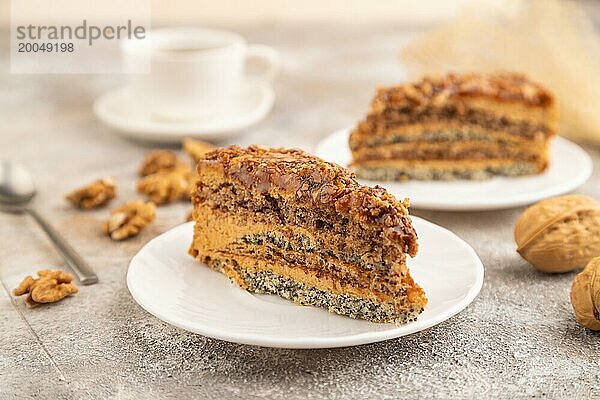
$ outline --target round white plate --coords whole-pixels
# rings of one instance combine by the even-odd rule
[[[551,162],[547,171],[540,175],[519,177],[495,177],[488,180],[478,181],[459,180],[453,181],[420,181],[392,182],[361,180],[363,184],[371,186],[380,185],[398,198],[409,197],[412,208],[447,211],[484,210],[501,209],[528,205],[543,199],[572,191],[588,180],[592,172],[592,161],[588,154],[576,144],[561,137],[555,137],[552,142],[551,155]],[[332,134],[321,141],[317,147],[316,155],[328,161],[347,167],[351,160],[351,153],[348,145],[349,129],[343,129]]]
[[[238,343],[271,347],[294,348],[323,348],[349,346],[375,342],[407,335],[433,326],[455,315],[473,301],[482,286],[484,271],[481,261],[470,246],[450,231],[419,218],[413,217],[414,225],[419,235],[419,254],[408,262],[413,277],[424,289],[429,300],[427,307],[416,321],[400,326],[373,323],[333,314],[324,309],[299,305],[272,295],[255,295],[239,288],[224,275],[196,261],[186,253],[192,238],[193,222],[180,225],[150,241],[131,261],[127,276],[127,284],[134,299],[146,310],[160,319],[183,329],[210,337]]]
[[[134,101],[129,87],[122,87],[106,93],[95,101],[93,109],[96,117],[110,127],[126,136],[142,140],[165,143],[176,143],[187,137],[208,140],[219,140],[236,135],[239,131],[263,119],[270,111],[274,102],[274,93],[271,85],[267,82],[255,79],[247,79],[242,84],[240,90],[230,105],[217,113],[200,119],[194,120],[177,121],[157,118],[141,107]]]

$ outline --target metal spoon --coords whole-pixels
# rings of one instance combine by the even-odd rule
[[[36,190],[30,173],[24,166],[6,161],[0,160],[0,202],[1,210],[16,213],[27,213],[37,222],[46,233],[62,256],[67,264],[77,276],[81,284],[86,285],[94,284],[98,282],[97,276],[90,267],[53,227],[39,214],[32,208],[28,204],[36,194]]]

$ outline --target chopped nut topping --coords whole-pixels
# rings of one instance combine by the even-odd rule
[[[73,279],[72,275],[61,270],[52,270],[46,269],[38,272],[39,278],[35,279],[30,276],[25,277],[23,281],[13,291],[13,295],[18,296],[29,294],[25,302],[29,308],[36,307],[43,303],[47,303],[56,302],[66,297],[74,294],[78,292],[78,287],[71,283]]]
[[[409,200],[399,201],[380,186],[370,187],[361,185],[356,179],[355,175],[339,165],[325,161],[298,149],[271,148],[255,145],[244,148],[235,145],[225,148],[219,148],[209,153],[200,161],[199,170],[214,170],[250,189],[258,195],[294,196],[296,201],[327,208],[354,219],[361,224],[382,226],[387,230],[397,230],[401,232],[390,235],[391,240],[401,241],[405,247],[405,252],[414,257],[418,249],[417,238],[408,213]],[[195,180],[191,203],[197,204],[205,199],[204,186],[201,180]]]
[[[180,166],[186,164],[178,158],[177,154],[172,151],[166,150],[155,150],[148,153],[143,160],[138,172],[140,176],[144,177],[158,172],[172,170]]]
[[[151,202],[146,203],[142,201],[138,200],[136,201],[129,201],[123,205],[111,211],[110,217],[103,225],[103,231],[107,234],[114,240],[123,240],[135,236],[147,225],[155,218],[155,204]]]
[[[183,164],[172,170],[161,171],[147,176],[139,180],[137,184],[137,188],[138,192],[147,195],[152,201],[158,205],[174,202],[189,197],[192,174],[191,169],[188,165]]]
[[[204,158],[204,155],[215,148],[211,143],[206,142],[198,140],[188,138],[183,141],[183,149],[194,161],[197,164],[200,159]]]
[[[84,187],[78,189],[67,195],[64,197],[76,207],[82,209],[91,209],[100,207],[105,205],[116,196],[116,187],[114,178],[108,177],[96,181]]]
[[[505,72],[496,74],[452,73],[442,76],[426,76],[419,81],[390,87],[382,87],[378,89],[372,103],[371,114],[379,114],[390,108],[414,107],[431,105],[440,107],[451,98],[466,96],[478,96],[489,97],[504,101],[519,101],[531,106],[547,107],[552,105],[554,101],[552,94],[537,83],[530,81],[528,77],[522,74]]]

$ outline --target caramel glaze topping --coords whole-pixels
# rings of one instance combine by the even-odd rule
[[[531,81],[524,74],[512,73],[480,74],[472,73],[451,73],[442,77],[427,76],[416,82],[389,87],[379,87],[372,103],[371,113],[376,114],[390,108],[429,106],[437,106],[442,105],[451,98],[460,97],[474,97],[479,96],[488,97],[503,101],[519,101],[531,106],[550,107],[554,101],[553,96],[539,84]]]
[[[387,239],[403,246],[404,252],[412,256],[416,255],[418,249],[417,236],[408,214],[409,199],[399,202],[383,188],[378,186],[372,187],[363,186],[358,183],[354,174],[335,164],[327,162],[298,149],[270,148],[254,145],[244,148],[235,145],[225,148],[219,148],[208,153],[198,164],[198,171],[207,166],[219,164],[226,177],[237,181],[244,186],[263,195],[281,193],[294,196],[297,202],[318,207],[327,207],[351,218],[361,224],[371,226],[382,226]]]

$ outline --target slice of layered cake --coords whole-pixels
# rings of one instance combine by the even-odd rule
[[[322,307],[339,314],[379,322],[404,323],[415,319],[427,302],[423,291],[412,279],[406,264],[407,255],[414,256],[417,251],[417,238],[408,213],[408,201],[399,202],[382,188],[361,186],[352,174],[340,166],[323,161],[300,150],[272,149],[256,146],[245,148],[233,146],[210,151],[198,164],[198,179],[192,193],[194,233],[190,254],[213,269],[223,272],[239,286],[252,292],[275,294],[300,304]]]
[[[466,74],[451,74],[440,78],[427,77],[418,82],[378,89],[368,114],[351,133],[349,143],[353,159],[351,167],[361,179],[396,180],[417,179],[421,180],[484,179],[496,175],[515,176],[542,173],[548,166],[550,139],[557,131],[557,112],[553,96],[541,86],[520,74],[503,73],[490,75]]]

